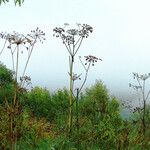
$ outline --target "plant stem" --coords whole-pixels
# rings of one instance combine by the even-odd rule
[[[86,82],[88,76],[88,72],[90,68],[91,64],[91,61],[88,65],[87,69],[85,69],[86,71],[85,75],[84,80],[79,90],[79,94],[80,93]]]
[[[22,77],[24,77],[26,71],[30,58],[33,51],[34,46],[37,40],[37,38],[36,38],[33,43],[31,49],[29,53],[29,55],[26,62],[25,67],[23,72]],[[23,86],[22,84],[21,86]]]
[[[74,58],[72,55],[70,62],[70,90],[69,105],[69,116],[68,125],[69,133],[71,133],[72,127],[72,120],[73,118],[72,119],[73,112],[72,107],[73,109],[72,105],[73,101],[73,92],[72,94],[73,90],[73,66]]]
[[[76,121],[77,135],[77,150],[79,150],[79,102],[78,104],[79,98],[79,88],[77,88],[77,92],[76,103]]]
[[[144,102],[143,106],[144,104],[143,109],[143,120],[142,118],[143,126],[143,135],[145,138],[145,130],[146,126],[145,121],[145,117],[146,113],[145,115],[146,111],[146,105],[145,92],[145,79],[143,82],[143,88],[142,92],[143,98],[143,104]]]

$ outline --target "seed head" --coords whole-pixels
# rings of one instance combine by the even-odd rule
[[[88,63],[92,63],[92,65],[93,67],[95,63],[99,60],[101,60],[102,62],[102,60],[94,56],[90,55],[86,56],[84,56],[85,58],[86,63],[84,64],[87,65]]]

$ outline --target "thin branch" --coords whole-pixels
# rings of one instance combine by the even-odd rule
[[[14,60],[14,52],[11,47],[11,52],[12,62],[13,70],[15,73],[15,69]],[[16,50],[17,45],[15,48]]]
[[[90,70],[91,63],[92,62],[90,62],[86,70],[86,72],[84,80],[80,88],[79,89],[79,93],[80,93],[82,89],[86,82],[88,74],[89,68]]]
[[[75,44],[75,46],[76,46],[82,37],[80,37]]]
[[[138,83],[141,88],[141,93],[143,89],[143,87],[141,85],[141,84],[138,77],[136,77]]]
[[[19,45],[17,45],[17,57],[16,66],[16,71],[15,69],[16,73],[15,79],[17,83],[18,74],[18,70],[19,62]]]
[[[7,108],[10,108],[10,106],[8,102],[6,95],[4,99],[5,99],[6,106],[7,104]]]
[[[15,52],[17,48],[17,45],[12,52],[15,53]]]
[[[79,59],[82,65],[86,72],[86,68],[82,60],[81,61],[81,57],[79,55]]]
[[[61,34],[60,36],[67,49],[70,55],[72,56],[71,49],[69,48],[68,47]]]
[[[140,109],[142,106],[141,105],[141,101],[139,97],[139,103]]]
[[[31,52],[32,47],[31,44],[28,48],[28,58],[30,56],[30,52]]]
[[[73,36],[73,42],[72,46],[73,44],[72,53],[74,57],[75,55],[75,49],[74,38],[74,34]],[[73,59],[73,61],[74,61],[74,60]]]
[[[17,45],[17,56],[16,60],[17,58],[16,63],[16,68],[15,73],[16,71],[15,78],[15,83],[14,84],[15,88],[13,101],[14,107],[16,105],[17,95],[17,89],[18,91],[17,87],[17,83],[18,73],[19,59],[19,45]]]
[[[82,37],[78,46],[74,54],[75,56],[78,51],[82,43],[83,39],[83,37]]]
[[[7,39],[6,39],[2,49],[0,53],[0,55],[1,55],[6,45],[7,41]]]
[[[150,90],[149,90],[146,97],[146,101],[148,99],[150,92]]]
[[[31,47],[29,55],[27,60],[25,66],[22,76],[23,77],[24,76],[29,62],[31,55],[33,51],[34,46],[37,40],[37,38],[36,38],[32,45],[32,47]],[[23,86],[22,83],[21,85]]]
[[[21,83],[21,87],[22,87],[26,88],[24,87],[25,85],[25,80],[22,80]],[[22,75],[22,77],[23,77],[23,76]]]
[[[145,79],[143,82],[143,88],[142,92],[143,96],[143,100],[145,101]]]

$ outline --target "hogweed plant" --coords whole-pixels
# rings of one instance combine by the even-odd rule
[[[9,33],[0,33],[0,38],[4,40],[4,45],[0,53],[0,56],[6,48],[10,51],[8,51],[11,55],[12,65],[12,69],[14,73],[13,75],[14,83],[14,95],[10,104],[7,100],[7,97],[5,100],[7,103],[7,112],[9,119],[9,129],[8,133],[9,137],[10,149],[13,150],[15,149],[15,145],[17,141],[17,132],[16,125],[17,121],[15,121],[17,117],[18,114],[19,116],[21,112],[20,105],[19,96],[22,92],[26,90],[27,86],[29,86],[31,82],[31,78],[25,75],[26,74],[26,70],[29,63],[30,58],[31,60],[31,55],[35,46],[35,44],[38,42],[42,42],[42,44],[44,39],[45,41],[44,35],[45,37],[45,33],[38,28],[35,29],[37,30],[32,30],[30,34],[24,35],[17,32]],[[26,58],[24,58],[25,62],[25,65],[23,66],[19,66],[21,60],[20,57],[20,56],[26,52],[27,52]],[[19,70],[22,69],[23,69],[22,75],[20,77],[19,74]]]
[[[74,84],[76,80],[81,80],[81,75],[83,74],[76,75],[78,74],[74,73],[74,65],[76,56],[81,46],[84,39],[88,38],[91,33],[93,32],[93,28],[89,25],[85,24],[77,24],[77,28],[76,29],[68,28],[69,24],[65,23],[63,28],[59,27],[54,28],[53,31],[54,32],[53,36],[54,36],[61,39],[63,44],[64,44],[69,54],[69,70],[70,84],[69,105],[68,124],[68,132],[71,133],[73,122],[73,103],[75,102],[74,89]],[[88,61],[84,64],[80,57],[79,56],[80,61],[84,68],[86,73],[85,72],[85,77],[83,82],[81,86],[78,90],[79,94],[80,93],[86,81],[90,66],[96,62],[99,59],[93,56],[89,55],[90,56],[85,56],[85,60]]]
[[[143,136],[145,136],[146,126],[147,126],[146,123],[146,109],[147,101],[149,97],[150,93],[150,90],[147,90],[146,87],[146,82],[150,77],[150,73],[146,74],[140,75],[137,73],[133,73],[133,79],[135,79],[137,83],[138,84],[131,84],[130,82],[129,87],[133,88],[137,93],[138,91],[139,97],[138,96],[139,102],[139,106],[138,106],[133,109],[133,113],[137,113],[136,112],[140,115],[141,125],[142,123]]]
[[[84,56],[85,59],[83,63],[83,61],[81,56],[79,56],[79,59],[84,69],[85,73],[84,79],[82,85],[81,83],[81,87],[79,89],[79,93],[80,93],[84,86],[86,82],[88,75],[88,74],[90,67],[96,65],[94,64],[98,62],[98,60],[102,61],[102,59],[96,57],[91,55],[87,55],[89,56]]]

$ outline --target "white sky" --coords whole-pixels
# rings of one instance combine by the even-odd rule
[[[68,85],[68,55],[64,46],[59,39],[54,38],[53,35],[52,29],[57,26],[63,26],[63,23],[68,23],[73,26],[77,23],[86,23],[94,27],[94,31],[90,37],[84,41],[78,54],[82,56],[92,54],[103,59],[103,62],[98,63],[91,71],[86,85],[91,85],[97,79],[101,79],[107,86],[107,87],[117,95],[122,92],[125,92],[129,90],[128,83],[132,81],[132,72],[146,73],[150,72],[149,66],[150,58],[150,0],[43,0],[25,0],[24,4],[20,7],[16,7],[10,3],[0,6],[0,18],[1,22],[0,27],[0,31],[5,31],[9,32],[16,31],[25,33],[30,32],[31,29],[35,29],[37,26],[46,33],[46,40],[43,45],[38,44],[33,53],[32,58],[30,61],[30,66],[27,70],[32,79],[33,85],[37,85],[54,90]],[[1,61],[10,66],[10,58],[4,53],[0,58]],[[81,69],[78,65],[77,72],[80,72]]]

